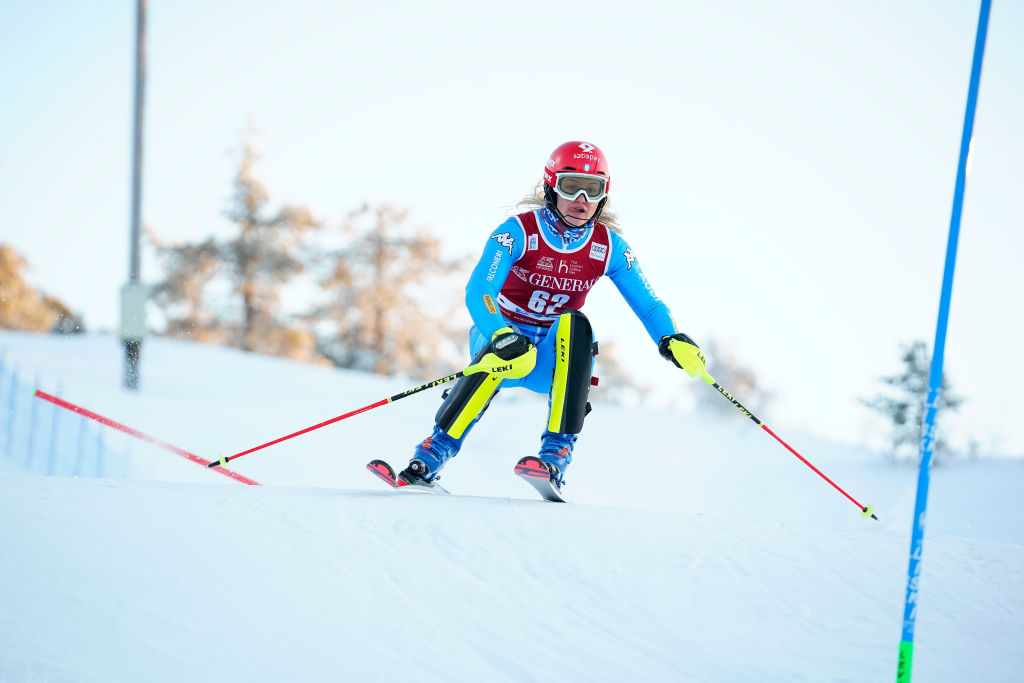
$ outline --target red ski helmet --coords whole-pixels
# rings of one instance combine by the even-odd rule
[[[556,188],[557,175],[561,173],[570,173],[595,176],[604,180],[604,191],[606,195],[610,188],[610,176],[608,162],[604,154],[597,146],[587,142],[579,141],[571,141],[559,145],[551,154],[545,166],[544,173],[544,180],[546,185],[553,190]]]

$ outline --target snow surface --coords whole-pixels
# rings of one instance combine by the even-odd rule
[[[796,434],[779,434],[860,502],[874,505],[881,521],[863,520],[856,507],[749,421],[595,406],[567,476],[571,505],[545,503],[511,472],[515,460],[536,450],[546,408],[543,398],[523,392],[503,391],[443,476],[451,497],[393,493],[362,468],[374,456],[401,466],[428,429],[439,398],[439,387],[232,461],[231,468],[264,484],[249,487],[106,427],[102,438],[119,466],[102,465],[106,477],[41,476],[40,456],[16,456],[34,401],[40,426],[58,410],[24,392],[0,424],[0,681],[555,681],[893,681],[902,619],[916,470],[889,465],[880,455]],[[120,347],[111,336],[56,337],[4,332],[0,336],[6,364],[63,398],[206,458],[232,454],[390,396],[420,382],[315,367],[213,347],[151,338],[143,348],[142,391],[120,390]],[[955,464],[933,470],[915,646],[914,678],[920,681],[1024,681],[1024,517],[1021,510],[1024,461],[1005,459]],[[81,419],[62,410],[61,429],[78,431]]]

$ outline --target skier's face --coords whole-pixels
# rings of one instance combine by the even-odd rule
[[[599,202],[590,202],[586,201],[585,194],[581,193],[575,200],[569,200],[560,196],[556,196],[556,207],[561,215],[564,216],[567,223],[574,227],[578,227],[583,225],[593,217],[597,209]]]

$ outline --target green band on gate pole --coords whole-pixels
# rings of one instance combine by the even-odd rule
[[[911,680],[911,673],[914,645],[913,641],[900,641],[897,674],[897,683],[909,683]]]

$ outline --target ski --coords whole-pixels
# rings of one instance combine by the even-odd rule
[[[411,484],[398,479],[394,470],[388,463],[382,460],[376,459],[369,462],[366,466],[367,469],[393,488],[407,492],[449,495],[450,493],[437,483]]]
[[[515,466],[515,473],[534,488],[545,500],[552,502],[567,502],[560,489],[552,480],[549,471],[544,463],[534,456],[529,456],[521,459]],[[410,484],[398,479],[394,469],[385,461],[376,459],[369,462],[365,467],[371,472],[394,489],[412,493],[422,493],[446,495],[451,494],[437,483],[425,484]]]
[[[518,461],[515,467],[515,473],[534,488],[545,500],[553,502],[567,502],[563,495],[559,486],[553,481],[546,465],[538,458],[534,456],[527,456]]]

